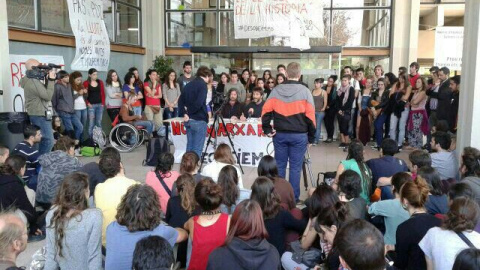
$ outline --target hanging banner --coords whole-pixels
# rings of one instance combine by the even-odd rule
[[[256,167],[263,156],[268,155],[273,155],[274,151],[272,139],[266,136],[263,132],[261,122],[254,121],[231,123],[229,119],[225,119],[225,126],[221,123],[212,137],[212,141],[207,151],[204,164],[210,163],[213,159],[214,150],[213,143],[216,137],[217,146],[221,143],[231,145],[227,136],[227,131],[230,135],[237,153],[237,160],[239,160],[242,166],[249,166]],[[168,137],[173,143],[175,147],[175,163],[180,163],[182,157],[186,150],[187,142],[186,130],[183,122],[183,118],[168,119],[164,122],[170,122],[169,134]],[[209,123],[206,135],[205,146],[207,143],[208,137],[212,131],[212,123]]]
[[[88,0],[67,0],[71,27],[75,37],[76,43],[76,55],[72,62],[71,67],[72,70],[77,70],[86,71],[91,68],[95,68],[99,71],[108,71],[110,56],[110,41],[103,18],[103,8],[102,1]]]
[[[435,35],[435,52],[434,65],[440,67],[447,67],[452,70],[461,70],[462,59],[463,45],[464,27],[437,27]]]
[[[9,96],[11,100],[6,104],[8,104],[4,109],[8,112],[25,112],[24,99],[24,91],[21,87],[19,83],[21,78],[25,76],[26,70],[25,62],[30,59],[35,59],[39,61],[42,65],[47,65],[48,63],[52,63],[64,67],[64,60],[63,56],[53,55],[18,55],[10,54],[10,72],[11,84],[10,93],[4,95]]]
[[[323,16],[323,5],[322,1],[316,0],[264,0],[260,1],[244,0],[234,0],[234,15],[235,39],[246,39],[261,38],[273,36],[284,37],[295,37],[322,38],[324,33]]]

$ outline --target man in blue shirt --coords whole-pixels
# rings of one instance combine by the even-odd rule
[[[184,125],[186,129],[187,137],[187,144],[186,151],[194,151],[200,158],[205,141],[207,130],[208,118],[206,102],[208,89],[207,90],[207,85],[209,78],[212,74],[209,68],[205,66],[201,66],[196,73],[196,78],[185,86],[179,98],[178,107],[179,111],[179,115],[184,117]]]
[[[406,162],[393,156],[398,152],[398,147],[395,141],[391,139],[386,139],[382,142],[380,151],[381,155],[380,158],[372,159],[366,162],[372,172],[372,181],[373,189],[375,189],[379,178],[384,177],[390,177],[399,172],[408,172],[408,167]],[[391,186],[382,186],[381,189],[381,196],[382,200],[393,199],[394,197],[391,191]]]
[[[24,129],[24,141],[16,145],[12,153],[22,156],[26,159],[26,170],[23,179],[27,184],[28,187],[36,191],[37,182],[37,178],[39,165],[38,159],[40,156],[40,152],[36,149],[35,144],[40,142],[42,138],[42,134],[40,128],[36,125],[27,125]]]

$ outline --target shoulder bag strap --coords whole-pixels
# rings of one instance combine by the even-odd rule
[[[476,248],[473,244],[464,234],[460,232],[456,232],[457,235],[471,248]]]
[[[171,195],[172,191],[170,189],[166,184],[163,178],[158,171],[155,171],[155,173],[159,181],[169,196],[171,197]]]

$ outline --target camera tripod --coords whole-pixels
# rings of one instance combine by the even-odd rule
[[[308,174],[310,177],[312,187],[314,187],[314,179],[313,172],[311,166],[311,158],[309,152],[308,145],[305,153],[303,162],[302,167],[304,181],[304,185],[306,192],[308,189],[307,171],[308,169]]]
[[[209,132],[209,135],[205,149],[202,153],[201,158],[200,171],[199,169],[200,173],[204,162],[204,158],[207,153],[208,148],[210,144],[211,142],[212,144],[212,134],[217,134],[214,139],[215,141],[213,144],[215,150],[217,145],[216,143],[216,139],[218,135],[218,130],[221,120],[221,124],[226,128],[225,122],[223,117],[221,114],[221,112],[223,108],[228,100],[222,104],[214,113],[214,119],[211,132]],[[239,160],[232,140],[229,132],[228,131],[226,132],[229,142],[230,146],[239,166],[242,173],[243,174],[245,173],[244,172],[241,164]]]

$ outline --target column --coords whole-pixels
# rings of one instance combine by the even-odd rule
[[[153,65],[152,63],[156,56],[160,55],[164,55],[165,41],[165,1],[161,0],[142,0],[142,17],[143,45],[146,49],[146,53],[143,61],[144,72]]]
[[[480,17],[477,15],[480,14],[480,1],[474,0],[465,2],[464,31],[463,51],[462,62],[461,87],[460,92],[458,127],[457,136],[457,151],[459,156],[464,147],[471,146],[480,149],[480,32]]]
[[[10,89],[11,86],[9,78],[10,73],[9,70],[10,65],[9,52],[8,24],[7,13],[7,8],[6,1],[0,1],[0,91],[3,93],[0,93],[0,112],[12,111],[13,110],[11,102]]]
[[[419,28],[420,6],[420,0],[410,0],[408,1],[392,1],[393,6],[392,19],[391,43],[390,66],[390,70],[396,74],[400,66],[404,66],[408,67],[411,62],[417,61],[417,53]]]

